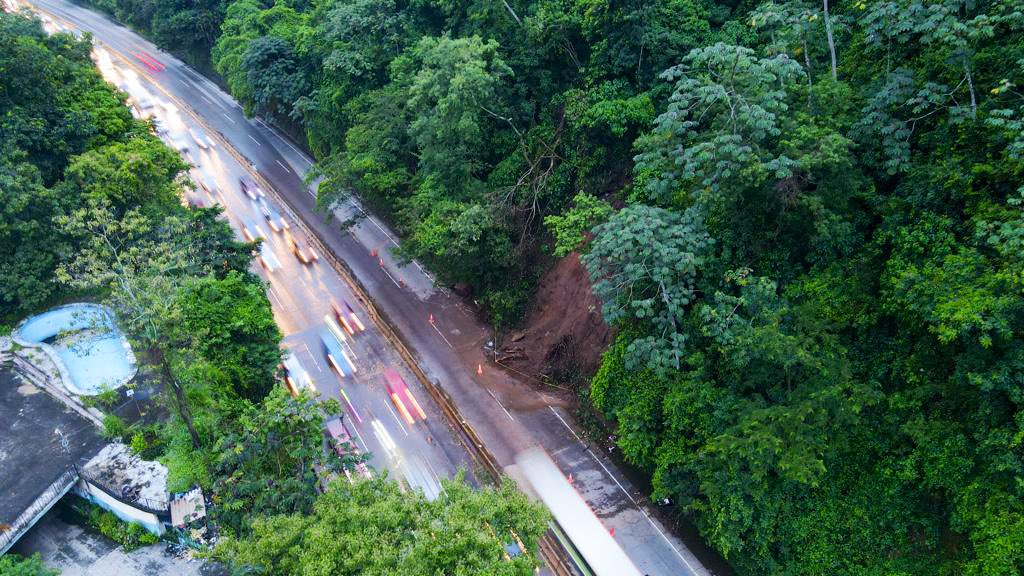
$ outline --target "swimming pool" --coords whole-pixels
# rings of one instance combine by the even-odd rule
[[[15,340],[23,345],[37,345],[45,349],[61,370],[65,386],[73,393],[80,395],[95,395],[105,390],[119,387],[131,380],[136,371],[135,358],[126,339],[116,326],[113,313],[106,307],[95,304],[77,303],[52,309],[24,321],[15,332]]]

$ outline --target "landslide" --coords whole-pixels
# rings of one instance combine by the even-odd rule
[[[592,292],[588,275],[577,253],[572,253],[557,262],[543,274],[539,281],[537,290],[522,325],[507,335],[499,350],[499,362],[517,370],[575,388],[586,383],[599,366],[602,353],[611,341],[611,332],[601,316],[601,303]]]

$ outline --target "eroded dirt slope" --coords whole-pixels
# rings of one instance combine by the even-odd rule
[[[554,264],[540,279],[537,292],[521,328],[513,331],[505,338],[499,356],[503,363],[529,374],[544,374],[559,383],[574,385],[587,380],[599,366],[601,354],[611,341],[610,329],[602,320],[599,300],[592,294],[588,275],[575,252]]]

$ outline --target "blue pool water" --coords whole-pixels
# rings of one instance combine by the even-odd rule
[[[94,395],[104,390],[119,387],[131,379],[135,373],[135,363],[126,340],[117,327],[112,313],[105,307],[94,304],[73,304],[52,309],[28,319],[21,324],[16,333],[17,338],[26,342],[47,345],[63,365],[65,384],[71,392],[81,395]]]

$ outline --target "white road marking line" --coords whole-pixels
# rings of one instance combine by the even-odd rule
[[[312,197],[316,199],[317,195],[312,189],[307,187],[307,190]]]
[[[375,225],[395,246],[399,245],[395,239],[371,216],[362,209],[361,205],[357,204],[355,200],[351,200],[350,203],[353,207],[366,217],[366,219]]]
[[[231,118],[228,114],[224,113],[225,114],[222,114],[225,118],[233,124],[237,123],[236,122],[235,120]]]
[[[275,159],[275,162],[279,164],[284,170],[290,174],[291,172],[285,165],[278,160]]]
[[[445,336],[437,327],[435,324],[431,324],[431,325],[435,330],[442,338],[450,348],[454,349],[454,347],[451,343]]]
[[[248,137],[259,146],[262,147],[262,144],[256,139],[252,136],[248,134],[247,133],[247,137]]]
[[[275,300],[281,308],[284,308],[284,305],[280,299],[273,290],[272,288],[268,288],[268,291]]]
[[[580,445],[585,447],[586,445],[585,443],[568,424],[557,412],[554,407],[549,406],[549,408],[552,412],[572,434],[579,441]]]
[[[362,451],[365,453],[370,452],[368,446],[358,430],[358,427],[354,421],[350,419],[350,423],[352,423],[352,427],[358,439],[362,442],[363,446]]]
[[[613,480],[620,489],[633,504],[645,517],[658,532],[675,553],[692,572],[696,573],[696,571],[674,545],[654,522],[646,512],[625,489],[618,480],[588,446],[587,451],[592,457],[605,471]],[[549,406],[550,410],[573,435],[579,441],[582,447],[586,445],[579,436],[559,414],[554,407]]]
[[[302,344],[306,351],[309,355],[312,361],[317,368],[317,370],[321,373],[323,372],[320,366],[315,357],[309,348],[307,343],[303,342]]]
[[[396,286],[397,287],[401,288],[400,284],[396,281],[396,280],[386,269],[382,268],[382,270]]]
[[[386,400],[386,405],[392,415],[400,427],[407,436],[409,435],[408,431],[405,428],[392,406],[392,399],[390,393],[387,402]]]
[[[350,345],[347,338],[345,342],[343,342],[343,346],[348,349],[351,353],[354,359],[358,359],[358,357],[353,348],[351,344]]]
[[[308,288],[309,286],[308,284],[302,275],[297,276],[299,277],[301,283]]]
[[[423,460],[427,465],[430,471],[433,476],[437,486],[439,487],[441,494],[446,494],[445,490],[438,474],[437,474],[429,460],[429,459]]]
[[[664,532],[660,529],[643,508],[639,508],[642,513],[675,553],[693,574],[697,574],[698,573],[685,557],[668,538]]]
[[[502,409],[512,422],[514,420],[513,416],[510,413],[502,404],[497,398],[493,392],[489,389],[486,389],[488,393]]]
[[[258,119],[258,121],[272,133],[275,137],[286,145],[296,153],[300,158],[311,166],[313,165],[313,162],[306,157],[306,155],[294,146],[285,138],[281,136],[274,130],[268,125],[263,122],[262,120]]]

